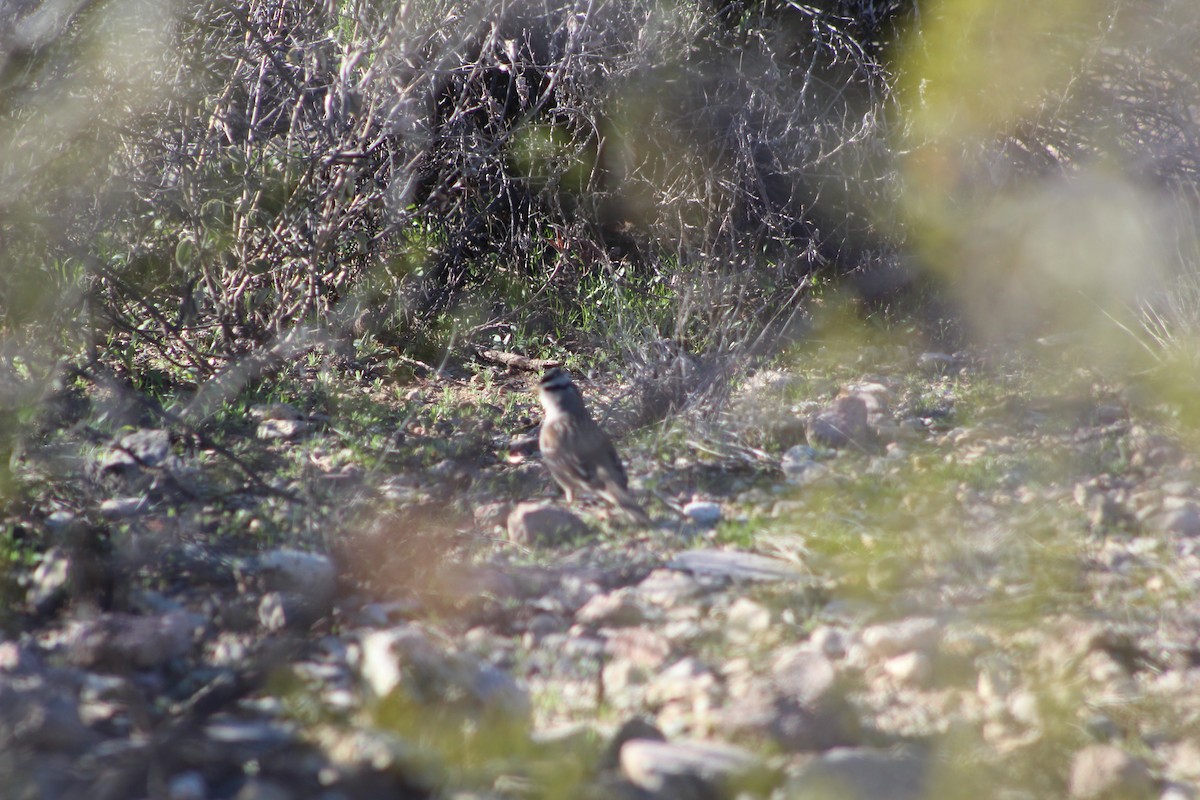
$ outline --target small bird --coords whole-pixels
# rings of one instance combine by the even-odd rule
[[[609,437],[590,415],[582,396],[568,372],[558,367],[545,372],[540,382],[539,398],[545,413],[538,443],[545,462],[552,476],[563,489],[568,503],[572,503],[577,491],[591,492],[621,510],[639,524],[650,525],[651,520],[629,491],[626,472]]]

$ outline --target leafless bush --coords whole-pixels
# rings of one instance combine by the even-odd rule
[[[664,8],[652,2],[351,4],[310,8],[274,0],[242,3],[208,2],[190,6],[169,28],[173,43],[153,66],[155,102],[117,119],[105,187],[120,186],[119,197],[98,207],[92,236],[79,236],[95,302],[108,331],[155,350],[200,378],[263,343],[291,335],[302,322],[340,337],[385,327],[400,343],[418,326],[471,298],[475,324],[503,322],[535,309],[576,306],[581,282],[625,281],[631,291],[653,279],[677,300],[678,330],[656,330],[651,338],[687,335],[687,324],[708,329],[715,314],[727,333],[793,291],[801,278],[866,227],[865,216],[843,213],[863,192],[848,185],[879,156],[883,73],[851,33],[852,20],[802,5],[751,6],[732,17],[703,7]]]

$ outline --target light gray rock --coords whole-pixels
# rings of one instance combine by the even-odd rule
[[[509,539],[515,543],[528,547],[553,547],[587,536],[590,530],[582,519],[569,511],[548,503],[520,503],[509,514],[507,524]]]
[[[121,436],[100,462],[101,469],[107,471],[126,472],[142,467],[152,468],[164,465],[171,455],[169,434],[166,430],[156,429],[140,429]]]
[[[790,800],[824,800],[831,797],[840,800],[923,800],[928,797],[927,789],[929,766],[927,758],[913,750],[888,750],[869,748],[837,748],[823,754],[804,766],[787,783],[784,794]]]
[[[91,745],[98,737],[84,725],[80,717],[78,704],[71,689],[37,675],[18,680],[8,679],[0,680],[0,750],[17,747],[66,752],[77,752]]]
[[[99,511],[104,518],[113,520],[127,518],[139,515],[149,509],[150,503],[148,497],[142,496],[111,498],[105,500],[100,504]]]
[[[797,580],[802,576],[797,569],[786,561],[746,552],[729,550],[697,549],[681,552],[669,563],[669,567],[699,575],[713,576],[743,581],[768,581]]]
[[[687,741],[667,742],[632,738],[620,748],[620,768],[631,782],[660,798],[678,800],[732,796],[742,787],[768,785],[774,781],[764,765],[750,752],[730,745],[703,741]]]
[[[322,598],[318,595],[314,597],[301,593],[272,591],[262,595],[257,608],[257,616],[260,626],[265,630],[273,632],[288,630],[299,632],[306,631],[330,612],[329,604],[319,602]]]
[[[817,481],[829,474],[829,469],[823,464],[819,462],[819,451],[809,445],[797,445],[788,449],[782,456],[780,466],[786,478],[790,483],[798,485],[808,485]]]
[[[196,630],[205,624],[203,618],[185,611],[173,611],[165,614],[141,616],[118,613],[105,614],[96,619],[74,623],[68,634],[68,652],[72,663],[89,668],[136,669],[154,668],[185,655],[191,650]]]
[[[746,642],[761,635],[771,627],[771,611],[765,606],[744,597],[739,597],[730,607],[727,613],[726,634],[734,641]]]
[[[1082,800],[1119,800],[1150,797],[1153,785],[1150,774],[1144,763],[1114,745],[1096,744],[1084,748],[1075,754],[1070,767],[1069,790],[1070,797]]]
[[[473,517],[475,524],[480,530],[489,531],[496,527],[504,525],[512,509],[512,504],[504,501],[494,501],[478,504],[473,509]]]
[[[912,686],[927,686],[933,674],[932,661],[926,653],[914,650],[894,656],[886,660],[883,664],[884,671],[899,683]]]
[[[254,566],[266,589],[270,591],[295,592],[305,594],[316,604],[326,604],[333,596],[336,589],[337,570],[331,559],[322,554],[290,548],[281,548],[258,555]]]
[[[807,428],[809,445],[839,449],[852,445],[867,446],[872,435],[868,426],[868,409],[867,402],[857,394],[837,398],[831,405],[812,416],[808,421]]]
[[[27,602],[34,612],[40,614],[50,613],[67,599],[71,583],[71,561],[65,549],[55,546],[46,552],[30,577],[30,581],[26,593]]]
[[[387,696],[402,682],[404,665],[414,666],[418,669],[436,672],[442,668],[445,660],[440,652],[421,628],[415,625],[402,625],[388,630],[368,632],[361,640],[357,667],[364,681],[377,697]]]
[[[202,773],[193,770],[177,774],[167,780],[167,794],[168,800],[205,800],[208,796],[208,785]]]
[[[253,778],[245,783],[234,797],[234,800],[293,800],[295,794],[281,784],[261,778]]]
[[[1160,515],[1154,520],[1154,524],[1157,529],[1170,535],[1185,537],[1195,537],[1200,536],[1200,504],[1189,501],[1166,511]]]
[[[787,752],[819,751],[856,742],[861,726],[838,684],[832,663],[821,654],[800,647],[783,650],[776,658],[768,681],[757,680],[734,702],[727,703],[718,717],[718,726],[732,736],[749,734],[768,739]]]
[[[389,630],[370,632],[361,639],[359,656],[356,665],[364,683],[381,699],[402,687],[409,699],[419,703],[445,706],[449,701],[460,705],[468,712],[500,712],[522,720],[529,715],[530,705],[527,693],[506,673],[489,665],[481,664],[469,654],[446,652],[418,625],[404,625]]]
[[[674,663],[655,676],[646,689],[646,700],[652,705],[660,705],[679,700],[695,701],[701,698],[710,701],[714,698],[718,688],[718,681],[713,672],[700,660],[692,656],[688,656]]]
[[[722,517],[721,507],[717,502],[693,500],[683,507],[683,514],[697,524],[710,526],[718,523]]]
[[[704,588],[691,576],[678,571],[666,569],[657,569],[652,572],[637,585],[636,590],[638,595],[657,605],[670,607],[691,599],[702,593]]]
[[[646,618],[644,609],[639,604],[635,593],[626,588],[609,593],[595,595],[582,606],[575,614],[575,620],[578,624],[610,627],[627,627],[641,624]]]
[[[917,368],[928,375],[941,375],[957,370],[960,365],[960,361],[952,355],[938,352],[926,352],[919,355],[917,359]]]

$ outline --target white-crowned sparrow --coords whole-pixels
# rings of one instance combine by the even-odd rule
[[[580,393],[567,371],[554,367],[541,378],[539,395],[545,414],[539,438],[539,445],[545,462],[552,476],[565,492],[568,503],[572,502],[577,491],[591,492],[621,510],[639,524],[649,525],[651,520],[629,491],[626,472],[609,437],[592,418]]]

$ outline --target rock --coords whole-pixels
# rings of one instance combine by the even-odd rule
[[[744,642],[762,634],[770,628],[771,622],[771,613],[768,608],[745,597],[741,597],[734,601],[727,614],[727,634],[732,640]]]
[[[929,796],[927,784],[929,769],[926,758],[911,750],[887,750],[868,748],[836,748],[820,756],[802,767],[785,787],[784,794],[790,800],[823,800],[827,798],[842,800],[875,800],[880,797],[889,800],[923,800]]]
[[[947,374],[958,369],[961,364],[960,360],[949,354],[937,352],[925,352],[917,357],[917,367],[926,374],[935,376]]]
[[[884,671],[893,678],[900,683],[915,686],[927,686],[933,673],[932,663],[928,655],[919,651],[911,651],[887,659],[883,665]]]
[[[809,445],[839,449],[853,445],[865,448],[870,442],[871,434],[868,425],[868,409],[866,401],[856,394],[837,398],[832,405],[813,415],[808,421],[807,432]]]
[[[329,613],[330,607],[328,603],[321,604],[320,599],[296,592],[284,592],[272,591],[264,594],[260,600],[257,609],[258,622],[263,629],[272,632],[280,632],[286,630],[302,632],[307,630]]]
[[[518,544],[529,547],[554,547],[584,537],[589,533],[589,529],[582,519],[571,512],[548,503],[527,503],[519,503],[508,516],[507,524],[509,539]]]
[[[1193,739],[1188,739],[1178,743],[1173,747],[1169,749],[1164,770],[1169,777],[1176,780],[1190,782],[1200,786],[1200,743]]]
[[[137,616],[119,613],[107,613],[97,619],[75,623],[68,635],[68,649],[70,660],[80,666],[123,670],[129,668],[146,669],[161,666],[174,659],[184,656],[191,650],[195,631],[204,624],[203,618],[185,611],[173,611],[160,615]]]
[[[234,800],[293,800],[295,794],[280,784],[272,781],[260,778],[253,778],[246,782],[234,797]]]
[[[425,671],[436,671],[440,669],[444,660],[441,654],[421,628],[415,625],[402,625],[388,630],[368,632],[361,640],[358,663],[359,671],[364,681],[377,697],[385,697],[400,685],[403,676],[402,667],[406,665],[414,665]]]
[[[740,551],[704,549],[698,549],[681,552],[669,563],[669,567],[699,575],[708,575],[736,580],[755,581],[777,581],[801,578],[799,571],[790,564],[782,560]]]
[[[158,429],[141,429],[121,436],[100,462],[101,471],[129,472],[142,467],[154,468],[164,464],[171,455],[169,432]]]
[[[148,510],[150,505],[149,498],[143,495],[142,496],[113,498],[107,499],[100,504],[99,511],[106,519],[116,520],[136,516]]]
[[[862,644],[872,656],[879,658],[887,658],[916,650],[928,653],[935,651],[942,635],[937,620],[930,618],[911,618],[897,622],[868,626],[861,634]]]
[[[484,531],[490,531],[496,527],[504,525],[506,520],[512,509],[512,504],[504,501],[496,501],[479,504],[473,508],[473,517],[476,527]]]
[[[684,515],[698,524],[708,526],[717,524],[721,520],[722,512],[720,505],[716,502],[693,500],[685,505],[682,510]]]
[[[627,627],[641,624],[645,619],[645,614],[631,590],[623,589],[611,593],[594,596],[575,613],[575,621],[580,624],[609,627]]]
[[[1027,690],[1020,690],[1015,692],[1008,698],[1007,705],[1008,711],[1014,720],[1030,728],[1041,726],[1040,703],[1035,693]]]
[[[796,752],[818,751],[851,744],[857,740],[861,726],[844,694],[837,686],[835,671],[828,658],[797,646],[781,652],[774,662],[770,682],[754,681],[736,702],[728,702],[717,719],[721,729],[735,735],[752,734],[768,738],[785,751]]]
[[[205,800],[208,796],[208,789],[207,782],[202,773],[195,771],[188,771],[172,776],[167,782],[167,800]]]
[[[733,796],[742,788],[769,786],[775,779],[751,752],[729,745],[699,741],[664,742],[633,738],[621,747],[619,760],[623,772],[631,782],[665,800],[689,800]]]
[[[845,632],[837,628],[823,625],[813,630],[809,640],[812,646],[821,653],[831,659],[839,659],[845,656],[848,648],[847,638]]]
[[[68,597],[71,584],[71,561],[65,549],[55,546],[46,552],[30,577],[30,582],[26,592],[27,603],[36,614],[49,614],[58,608]]]
[[[609,635],[604,646],[604,652],[614,659],[626,659],[645,669],[656,669],[664,663],[671,653],[670,643],[662,633],[646,628],[632,627],[618,630]]]
[[[404,689],[407,699],[420,704],[445,706],[452,703],[463,704],[468,712],[499,712],[521,720],[528,715],[530,707],[527,695],[508,674],[489,665],[482,665],[469,655],[443,652],[418,625],[404,625],[385,631],[373,631],[363,636],[357,665],[361,677],[377,697],[382,698],[399,689]]]
[[[782,693],[807,707],[814,707],[829,697],[836,683],[836,673],[832,663],[822,655],[797,647],[792,647],[778,653],[772,666],[772,675],[774,683]]]
[[[605,697],[607,701],[619,707],[629,706],[628,698],[623,697],[631,688],[645,685],[649,679],[649,673],[645,667],[627,658],[614,658],[605,663],[601,673],[601,686]]]
[[[1154,783],[1146,766],[1140,761],[1114,745],[1097,744],[1082,748],[1072,759],[1069,782],[1070,797],[1088,800],[1103,798],[1116,800],[1150,797]]]
[[[1189,501],[1175,508],[1166,511],[1154,520],[1155,527],[1164,533],[1188,538],[1200,536],[1200,504]]]
[[[263,419],[256,428],[256,438],[264,440],[282,440],[286,441],[295,439],[310,432],[314,427],[312,423],[302,419]]]
[[[9,679],[0,680],[0,752],[15,747],[23,747],[64,752],[79,752],[94,743],[96,735],[83,724],[74,694],[69,687],[57,685],[38,674],[24,679],[15,680]]]
[[[819,452],[813,447],[806,445],[796,445],[785,451],[781,459],[780,467],[789,482],[796,485],[808,485],[817,481],[829,474],[828,468],[819,462]]]
[[[665,738],[661,731],[649,721],[641,717],[633,717],[625,721],[613,735],[600,759],[600,768],[607,770],[613,770],[619,767],[620,750],[627,742],[635,739],[662,742]]]
[[[674,701],[683,700],[694,702],[700,700],[711,705],[718,687],[717,678],[709,668],[697,658],[689,656],[678,661],[660,672],[651,682],[646,691],[646,699],[649,704],[660,706]]]
[[[337,576],[336,568],[329,556],[290,548],[280,548],[259,555],[254,564],[255,572],[261,577],[264,587],[270,591],[295,592],[307,595],[316,604],[328,603],[335,593]]]
[[[686,574],[671,569],[655,569],[635,587],[638,595],[657,605],[671,607],[695,597],[702,592],[703,588],[698,581]]]

